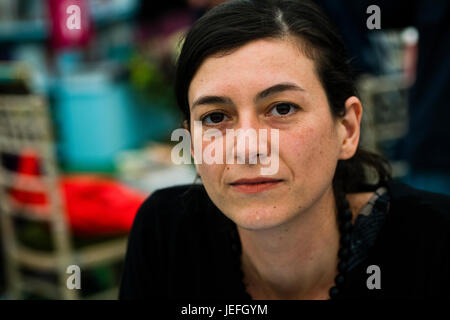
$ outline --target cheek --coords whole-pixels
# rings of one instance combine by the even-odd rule
[[[192,150],[190,151],[196,153],[198,158],[194,158],[199,162],[201,158],[201,163],[196,163],[195,165],[198,173],[201,177],[203,182],[206,184],[210,184],[213,182],[219,182],[226,165],[226,149],[225,140],[221,138],[213,138],[208,141],[204,134],[199,140],[197,149]]]
[[[294,173],[301,171],[301,174],[309,176],[317,175],[318,171],[326,172],[333,168],[337,162],[335,153],[336,145],[332,133],[328,127],[306,126],[299,130],[288,132],[284,137],[280,137],[280,141],[284,141],[280,149],[280,156],[284,158],[291,169]]]
[[[287,133],[285,137],[280,137],[280,141],[282,141],[281,149],[285,152],[284,153],[287,157],[292,160],[296,159],[299,162],[309,162],[310,159],[315,156],[316,152],[321,150],[317,145],[318,139],[318,135],[314,128],[310,127],[304,127],[300,130],[292,131]]]
[[[217,181],[221,171],[220,166],[221,165],[213,164],[207,164],[203,163],[201,164],[197,164],[197,170],[202,179],[202,181],[206,184],[210,184],[210,182]]]

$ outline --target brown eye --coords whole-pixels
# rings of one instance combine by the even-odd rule
[[[299,108],[298,107],[290,103],[280,103],[276,105],[271,109],[271,114],[275,115],[276,116],[285,116],[289,114],[290,112],[294,111]]]
[[[226,118],[225,114],[218,112],[214,112],[202,118],[202,121],[207,124],[217,124],[221,122]],[[208,120],[209,118],[209,122]]]

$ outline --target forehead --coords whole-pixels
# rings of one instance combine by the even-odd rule
[[[231,95],[237,92],[246,93],[255,92],[280,82],[295,82],[309,92],[319,89],[320,85],[314,70],[314,62],[303,54],[298,43],[291,38],[285,39],[262,39],[251,42],[224,56],[212,56],[207,58],[197,71],[191,82],[188,93],[189,104],[192,105],[193,100],[202,95],[217,94]]]

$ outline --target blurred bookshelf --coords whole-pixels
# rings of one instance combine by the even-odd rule
[[[116,172],[115,156],[120,152],[142,148],[148,143],[170,141],[170,132],[181,125],[181,116],[176,108],[171,85],[166,75],[169,71],[160,69],[158,58],[152,52],[158,43],[150,45],[139,37],[140,28],[137,16],[142,1],[136,0],[86,0],[94,32],[88,45],[60,49],[52,47],[50,14],[48,8],[50,1],[20,0],[0,0],[0,60],[0,81],[4,88],[14,87],[15,72],[20,69],[27,72],[26,79],[22,81],[28,91],[46,96],[50,102],[50,108],[61,168],[68,172],[82,171],[112,173]]]

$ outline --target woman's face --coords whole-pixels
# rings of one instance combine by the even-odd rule
[[[268,133],[266,143],[267,155],[274,152],[274,143],[278,143],[278,169],[273,175],[265,176],[261,174],[261,168],[269,166],[260,163],[254,164],[248,162],[252,147],[245,148],[245,164],[236,163],[239,152],[235,152],[234,161],[228,165],[225,159],[225,144],[223,149],[224,159],[221,164],[216,163],[208,164],[204,162],[196,166],[205,188],[211,199],[220,210],[240,227],[248,229],[260,229],[278,226],[309,209],[326,195],[330,195],[332,181],[338,159],[351,158],[353,152],[346,145],[349,132],[342,120],[335,120],[332,116],[325,92],[314,70],[314,62],[304,55],[291,37],[286,40],[276,39],[263,39],[254,41],[225,56],[213,56],[206,59],[196,73],[189,87],[188,98],[191,112],[190,127],[194,131],[194,120],[203,121],[202,126],[203,133],[210,128],[218,129],[222,134],[225,142],[228,129],[254,129],[258,133],[258,129],[266,129]],[[240,179],[258,177],[274,178],[281,181],[268,188],[243,187],[230,184]],[[192,106],[204,96],[217,96],[221,99],[203,99],[203,103]],[[278,131],[279,141],[273,141],[270,133],[273,129]],[[287,86],[279,86],[263,95],[259,95],[262,91],[280,84],[287,84]],[[213,142],[201,141],[203,150]]]

